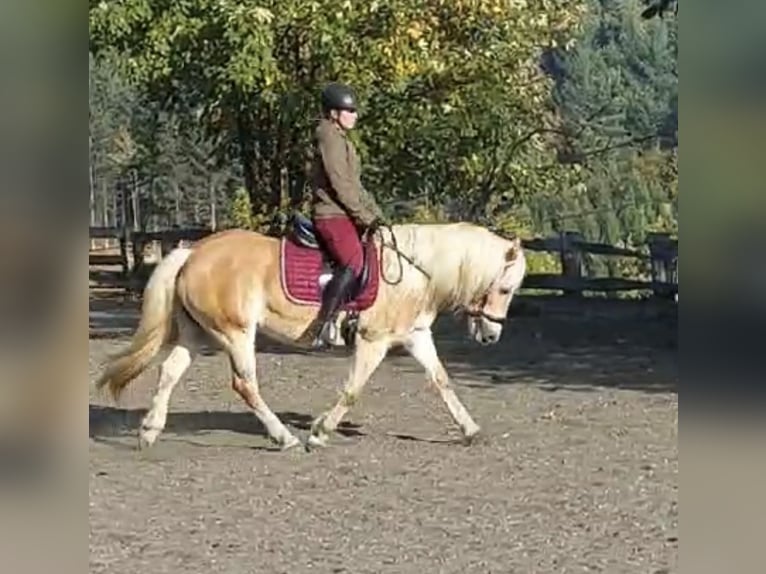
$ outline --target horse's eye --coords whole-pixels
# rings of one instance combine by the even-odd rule
[[[511,290],[508,288],[501,288],[498,292],[502,295],[507,295],[511,293]]]

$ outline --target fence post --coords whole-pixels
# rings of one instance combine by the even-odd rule
[[[144,263],[144,254],[147,242],[143,233],[134,233],[132,237],[132,247],[133,261],[131,273],[134,276],[142,270]]]
[[[119,248],[122,261],[122,274],[124,279],[128,279],[130,274],[128,255],[128,243],[130,242],[131,234],[128,223],[126,185],[121,178],[117,184],[117,190],[121,200],[120,204],[121,226],[121,234],[119,238]]]
[[[677,271],[676,267],[677,255],[677,250],[676,243],[669,233],[649,233],[646,240],[650,252],[652,280],[653,284],[652,288],[654,296],[658,298],[672,298],[674,290],[672,286],[677,284]]]
[[[180,243],[179,240],[172,236],[172,232],[170,233],[162,235],[160,241],[161,258],[163,259]],[[174,228],[173,231],[174,231],[180,228]]]
[[[560,258],[562,273],[566,283],[571,283],[574,287],[562,289],[565,296],[580,297],[583,295],[582,291],[579,287],[581,284],[583,273],[583,255],[578,243],[583,241],[583,236],[578,232],[569,231],[560,233]]]

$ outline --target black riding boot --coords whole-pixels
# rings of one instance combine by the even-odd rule
[[[323,301],[318,316],[318,320],[322,322],[321,330],[313,342],[313,347],[321,347],[328,343],[335,338],[333,329],[336,315],[341,306],[346,300],[351,293],[357,282],[357,278],[352,268],[348,267],[342,267],[327,284],[323,292]]]

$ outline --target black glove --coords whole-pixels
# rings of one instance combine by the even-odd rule
[[[376,217],[370,224],[367,229],[371,233],[382,227],[390,227],[390,223],[386,219],[382,217]]]

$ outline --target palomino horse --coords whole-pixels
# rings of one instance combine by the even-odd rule
[[[211,235],[188,248],[177,248],[158,263],[145,288],[140,321],[129,347],[113,358],[96,385],[109,388],[115,400],[126,386],[145,369],[164,345],[171,349],[160,368],[158,387],[139,430],[139,446],[151,446],[165,427],[171,392],[204,343],[213,343],[228,355],[232,369],[232,386],[261,421],[271,438],[285,449],[301,444],[263,400],[256,377],[256,332],[299,346],[316,318],[318,306],[291,298],[285,282],[285,244],[295,249],[299,239],[276,238],[245,230],[227,230]],[[474,223],[406,224],[380,230],[374,238],[373,263],[383,279],[366,305],[353,313],[357,321],[350,370],[338,403],[314,420],[306,447],[324,445],[391,347],[402,346],[420,363],[468,443],[480,430],[450,385],[448,375],[436,351],[430,327],[439,313],[450,310],[466,312],[469,336],[483,345],[498,342],[512,297],[522,283],[527,267],[519,238],[508,239]],[[313,291],[320,291],[318,272],[311,276]],[[325,257],[316,250],[314,257]]]

